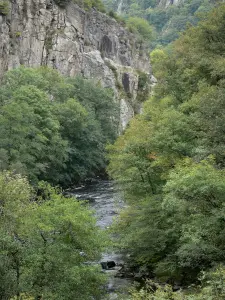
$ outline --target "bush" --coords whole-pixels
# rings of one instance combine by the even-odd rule
[[[207,300],[211,299],[216,300],[221,300],[225,299],[225,270],[223,266],[218,266],[217,270],[213,270],[208,272],[202,272],[202,275],[200,279],[201,283],[200,287],[193,288],[192,286],[192,290],[186,289],[188,290],[174,292],[170,285],[160,285],[149,280],[147,282],[145,287],[138,291],[134,287],[131,291],[131,296],[130,300],[171,300],[169,299],[178,300]]]
[[[73,2],[74,3],[80,6],[85,9],[89,9],[93,7],[94,7],[98,10],[102,12],[105,12],[105,9],[103,4],[101,0],[72,0]],[[70,0],[54,0],[57,5],[63,8],[65,8],[68,3],[72,1]]]
[[[115,20],[123,25],[125,25],[125,20],[114,12],[115,11],[110,10],[108,13],[108,14],[110,17],[115,19]]]
[[[9,12],[9,2],[6,0],[2,0],[4,1],[0,1],[0,14],[3,15],[7,15]]]
[[[130,17],[127,21],[127,26],[130,31],[134,33],[138,33],[144,40],[148,41],[152,39],[152,28],[147,21],[141,18],[137,17]]]

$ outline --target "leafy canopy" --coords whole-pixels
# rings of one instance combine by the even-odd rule
[[[0,90],[0,170],[14,170],[19,173],[28,175],[32,183],[36,184],[38,180],[46,180],[50,183],[68,185],[93,176],[104,169],[106,161],[104,154],[106,144],[113,141],[116,137],[118,124],[118,112],[117,105],[114,101],[112,92],[102,88],[95,83],[81,78],[67,79],[55,71],[46,68],[28,69],[22,67],[8,72],[3,79]]]
[[[85,203],[79,202],[74,198],[66,198],[45,183],[41,183],[40,187],[43,191],[44,198],[35,194],[25,177],[7,172],[2,172],[0,176],[0,238],[0,294],[2,299],[11,299],[15,296],[21,299],[37,299],[41,297],[49,299],[89,299],[93,297],[99,298],[103,290],[104,278],[95,262],[99,259],[104,246],[104,236],[98,227],[92,211],[88,209]]]
[[[121,214],[114,226],[114,230],[119,234],[118,245],[123,252],[127,254],[128,263],[141,271],[145,270],[146,276],[154,276],[164,281],[178,282],[183,286],[197,281],[199,273],[224,262],[224,210],[225,196],[224,117],[225,90],[224,83],[224,33],[225,5],[222,4],[215,9],[195,27],[190,27],[173,45],[166,49],[155,49],[151,55],[154,71],[158,80],[152,98],[145,103],[143,114],[135,118],[123,135],[118,138],[114,145],[108,147],[110,162],[108,169],[110,174],[117,182],[124,192],[124,196],[128,206]],[[203,295],[201,299],[210,299]]]

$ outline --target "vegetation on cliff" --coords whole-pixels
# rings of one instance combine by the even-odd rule
[[[72,2],[76,4],[85,9],[95,8],[102,12],[105,12],[105,9],[103,4],[101,0],[54,0],[55,3],[61,7],[64,8],[66,7],[68,3]]]
[[[0,3],[0,15],[4,15],[3,16],[8,14],[9,12],[9,4],[8,0],[1,0]]]
[[[109,156],[111,161],[109,167],[109,173],[123,189],[128,206],[121,214],[114,230],[120,233],[119,246],[122,251],[129,254],[128,261],[135,268],[139,267],[140,272],[167,282],[185,285],[198,282],[200,272],[209,270],[225,262],[224,250],[225,244],[224,234],[225,226],[224,220],[225,184],[224,112],[225,92],[224,80],[225,76],[225,67],[224,53],[225,37],[224,33],[225,5],[223,4],[216,8],[199,23],[197,27],[191,27],[166,51],[157,49],[152,53],[153,69],[158,80],[153,97],[145,103],[144,112],[133,120],[124,135],[120,136],[114,145],[109,147]],[[224,288],[220,287],[219,290],[207,295],[203,294],[189,299],[224,299]],[[152,298],[148,299],[174,299],[172,298]],[[222,276],[218,281],[225,281]]]

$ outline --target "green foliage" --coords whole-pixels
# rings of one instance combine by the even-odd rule
[[[101,88],[94,83],[81,78],[71,79],[65,79],[55,71],[45,68],[33,69],[19,68],[7,73],[4,78],[0,90],[0,154],[0,170],[6,169],[13,170],[19,173],[28,175],[34,185],[39,180],[46,180],[52,183],[59,183],[68,185],[92,176],[101,171],[105,166],[106,161],[104,155],[105,144],[114,140],[116,135],[117,129],[118,116],[112,93]]]
[[[103,12],[105,12],[105,9],[103,4],[101,0],[68,0],[54,0],[55,3],[61,7],[64,8],[68,5],[68,3],[72,2],[82,7],[87,10],[94,7],[100,11]]]
[[[150,90],[148,82],[149,81],[148,76],[150,76],[145,73],[141,72],[139,72],[138,81],[138,88],[137,97],[138,101],[142,102],[146,100],[147,100],[148,96],[149,96]]]
[[[108,15],[112,18],[116,19],[115,20],[123,25],[125,25],[125,21],[124,18],[121,17],[116,13],[112,10],[111,9],[108,13]]]
[[[131,295],[129,299],[130,300],[178,300],[185,300],[184,296],[179,292],[173,292],[172,287],[168,285],[164,286],[161,286],[151,281],[147,281],[146,284],[145,288],[140,289],[140,291],[134,290],[136,289],[131,290]]]
[[[119,110],[117,105],[115,104],[111,90],[104,89],[92,82],[85,80],[78,76],[77,78],[68,80],[72,87],[71,92],[71,96],[77,99],[87,112],[86,121],[85,125],[80,128],[80,132],[77,136],[74,131],[72,136],[68,137],[68,129],[61,133],[66,138],[70,140],[71,149],[75,149],[75,151],[71,150],[68,162],[66,167],[70,175],[81,179],[94,176],[95,174],[104,170],[106,165],[105,152],[105,145],[115,140],[117,132],[119,117]],[[65,114],[64,122],[69,123],[70,122]],[[79,173],[77,177],[75,176],[77,172]]]
[[[47,299],[89,299],[93,297],[101,298],[103,279],[99,267],[92,263],[99,259],[104,244],[100,230],[97,226],[92,212],[82,202],[78,202],[75,198],[65,198],[52,188],[41,185],[42,189],[47,187],[48,199],[44,199],[33,194],[27,180],[19,175],[4,172],[0,174],[0,196],[2,200],[0,204],[0,222],[1,226],[0,233],[0,275],[1,284],[0,293],[2,299],[12,299],[16,294],[18,299],[26,299],[25,295],[38,299],[40,296]]]
[[[141,18],[137,17],[131,17],[126,20],[127,29],[128,28],[131,32],[138,33],[143,39],[144,40],[150,42],[152,38],[152,28],[147,21]]]
[[[168,285],[162,286],[164,285],[157,284],[151,281],[146,281],[146,286],[139,291],[135,289],[131,290],[131,295],[129,299],[130,300],[181,300],[220,300],[224,299],[225,295],[225,287],[224,283],[225,277],[225,270],[223,266],[218,266],[215,270],[208,272],[202,272],[200,279],[201,285],[193,289],[183,291],[173,292],[172,287]]]
[[[150,60],[152,64],[153,68],[153,73],[154,73],[156,77],[160,79],[164,77],[165,71],[166,71],[163,63],[161,62],[164,62],[168,60],[168,59],[167,55],[163,49],[161,49],[155,48],[150,54]]]
[[[51,168],[54,164],[56,169],[63,165],[63,161],[66,156],[66,141],[63,141],[59,133],[59,124],[55,117],[51,113],[51,105],[47,96],[34,86],[22,86],[13,93],[10,102],[3,105],[0,116],[1,140],[1,148],[7,150],[7,168],[19,171],[17,172],[28,174],[31,180],[34,181],[36,176],[44,179],[47,172],[47,168]]]
[[[145,88],[146,85],[148,80],[148,75],[145,73],[141,72],[139,73],[138,84],[138,89],[142,89]]]
[[[132,266],[145,268],[147,276],[154,276],[164,281],[175,282],[185,285],[198,281],[199,272],[208,270],[213,266],[225,262],[224,249],[225,244],[224,233],[225,158],[224,139],[224,104],[225,100],[224,73],[224,27],[225,5],[221,4],[195,27],[191,27],[170,47],[165,50],[155,49],[151,55],[154,70],[157,75],[158,83],[154,90],[154,96],[145,103],[142,115],[136,117],[130,124],[124,135],[119,137],[113,146],[108,147],[110,162],[108,169],[110,174],[117,182],[123,190],[125,199],[128,205],[114,225],[114,230],[120,233],[118,241],[119,247],[124,253],[129,254],[128,261]],[[196,299],[214,299],[212,295],[205,296],[205,289],[201,296],[196,295]],[[162,294],[161,299],[167,298]]]
[[[88,81],[80,77],[76,77],[75,80],[71,78],[66,81],[73,86],[71,93],[74,97],[85,107],[89,114],[89,116],[99,121],[99,125],[102,131],[101,134],[105,142],[109,142],[114,139],[115,139],[118,119],[118,112],[119,114],[118,108],[113,101],[113,95],[111,89],[104,89],[99,85],[94,82]]]
[[[151,42],[150,46],[152,50],[159,45],[165,46],[178,38],[179,34],[185,30],[190,25],[196,25],[200,18],[214,7],[216,3],[215,1],[201,0],[179,1],[179,3],[175,3],[171,2],[169,6],[166,3],[166,1],[149,0],[126,0],[122,1],[116,0],[104,0],[104,3],[108,11],[114,11],[119,13],[121,17],[126,20],[130,18],[142,18],[143,20],[148,22],[154,33],[153,37],[151,37]]]
[[[1,0],[0,3],[0,14],[3,15],[8,15],[9,11],[9,4],[8,0]]]

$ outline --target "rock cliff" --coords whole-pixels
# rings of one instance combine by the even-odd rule
[[[104,14],[93,9],[89,11],[84,11],[76,5],[71,3],[64,9],[60,8],[51,0],[11,0],[8,15],[0,14],[0,77],[9,69],[15,68],[21,65],[34,67],[42,65],[52,67],[59,70],[63,75],[73,76],[79,74],[87,78],[92,78],[101,83],[105,87],[114,89],[116,99],[120,99],[121,113],[121,123],[123,129],[134,113],[139,111],[141,104],[141,100],[146,93],[148,84],[151,80],[151,71],[149,61],[148,54],[142,43],[136,39],[134,35],[128,32],[119,24],[113,19]]]

